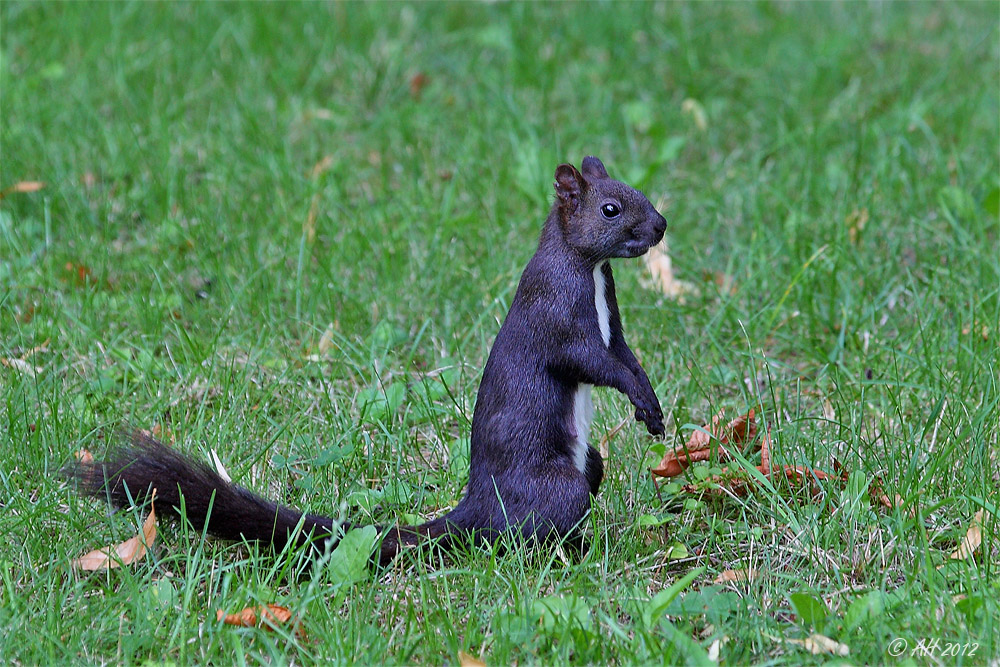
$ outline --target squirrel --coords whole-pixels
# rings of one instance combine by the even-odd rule
[[[536,251],[523,272],[508,313],[496,337],[484,369],[474,409],[471,430],[470,469],[465,496],[449,513],[418,526],[380,527],[381,543],[371,559],[386,567],[406,547],[433,544],[445,550],[458,539],[489,544],[506,532],[530,540],[562,540],[576,550],[582,546],[581,526],[605,474],[600,453],[587,443],[593,414],[592,387],[611,387],[626,395],[635,407],[635,416],[654,437],[664,434],[663,411],[647,376],[624,338],[609,259],[639,257],[663,238],[667,222],[641,192],[610,178],[601,160],[587,156],[578,170],[570,164],[560,164],[554,173],[556,197],[544,225]],[[66,471],[86,494],[108,497],[112,504],[123,509],[143,499],[155,487],[160,514],[184,514],[193,527],[223,539],[257,541],[281,549],[290,543],[331,549],[352,525],[276,504],[222,478],[208,466],[191,460],[142,431],[135,430],[102,461],[78,462]]]

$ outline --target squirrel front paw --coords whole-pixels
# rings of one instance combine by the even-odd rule
[[[657,436],[662,436],[665,432],[663,421],[663,415],[659,406],[655,403],[650,405],[636,406],[635,418],[646,425],[647,430],[650,435]]]

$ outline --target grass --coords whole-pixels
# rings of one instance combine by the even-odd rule
[[[453,663],[461,650],[495,663],[703,663],[810,663],[827,660],[785,640],[821,633],[849,646],[852,663],[892,662],[901,638],[911,660],[982,664],[1000,657],[1000,581],[997,570],[1000,290],[998,246],[1000,11],[995,3],[358,5],[84,4],[4,2],[0,7],[0,188],[40,179],[43,190],[6,195],[0,206],[0,434],[0,655],[14,663],[270,662]],[[847,469],[849,480],[810,500],[780,486],[739,499],[684,494],[676,483],[655,488],[646,469],[664,449],[631,423],[612,441],[606,481],[592,512],[593,549],[579,565],[547,553],[467,554],[438,569],[407,563],[373,577],[334,567],[293,577],[296,553],[274,557],[165,524],[152,555],[138,565],[92,576],[72,571],[70,559],[134,534],[139,518],[79,497],[54,474],[81,447],[100,452],[114,424],[161,425],[179,448],[203,459],[214,448],[236,481],[300,508],[385,522],[432,517],[458,502],[463,485],[462,454],[481,368],[547,210],[555,165],[600,155],[613,175],[643,188],[665,212],[674,267],[700,290],[679,303],[644,287],[640,261],[615,265],[626,330],[669,415],[667,445],[680,442],[715,413],[756,409],[773,428],[776,462]],[[219,626],[214,611],[267,602],[285,604],[302,617],[306,635]],[[595,440],[630,413],[624,398],[599,390]],[[977,559],[947,562],[979,509],[986,510]],[[761,573],[750,582],[712,583],[721,570],[746,567]],[[869,498],[877,483],[902,506],[887,510]],[[971,658],[946,656],[948,644],[977,648]]]

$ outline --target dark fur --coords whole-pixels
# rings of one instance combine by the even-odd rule
[[[651,435],[664,432],[660,405],[646,375],[623,337],[609,258],[639,256],[661,240],[667,223],[640,192],[609,178],[601,161],[587,156],[580,172],[567,163],[556,169],[556,199],[543,229],[537,251],[524,271],[509,312],[497,336],[483,373],[472,422],[470,472],[465,498],[447,515],[416,527],[401,527],[384,530],[377,561],[387,565],[405,545],[421,544],[436,538],[441,546],[457,536],[490,543],[511,528],[525,538],[579,540],[580,525],[603,478],[603,465],[598,451],[588,448],[584,473],[574,465],[573,396],[581,383],[615,388],[629,398]],[[193,526],[225,539],[262,541],[281,549],[292,539],[297,543],[338,539],[341,530],[332,519],[277,505],[235,485],[226,483],[208,466],[190,461],[142,432],[134,432],[126,445],[112,450],[107,461],[77,465],[70,473],[88,494],[107,495],[115,506],[126,507],[156,487],[158,512],[169,513],[181,508]],[[606,347],[601,335],[595,304],[594,268],[602,263],[611,336]],[[602,216],[601,206],[610,202],[620,207],[621,215],[611,221]]]

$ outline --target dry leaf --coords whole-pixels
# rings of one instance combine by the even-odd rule
[[[303,225],[303,231],[306,237],[306,243],[311,244],[315,241],[316,229],[316,222],[318,215],[319,209],[320,193],[318,192],[313,195],[307,217]]]
[[[458,658],[460,667],[486,667],[486,663],[483,661],[461,650],[458,653]]]
[[[742,568],[738,569],[728,569],[720,573],[712,582],[718,584],[733,582],[739,582],[744,583],[755,580],[758,575],[757,569],[749,568]]]
[[[677,448],[666,452],[659,465],[651,470],[653,474],[665,477],[679,476],[692,462],[707,460],[712,456],[711,444],[713,437],[719,441],[719,460],[723,461],[732,458],[724,446],[729,445],[742,447],[755,438],[758,430],[753,409],[747,413],[732,420],[724,428],[720,427],[722,413],[713,417],[712,424],[692,433],[684,448]],[[760,443],[761,464],[755,467],[767,479],[783,476],[790,481],[804,485],[809,482],[814,496],[822,492],[815,481],[838,480],[846,481],[847,471],[837,466],[837,474],[828,473],[822,470],[803,466],[787,465],[773,468],[770,456],[771,440],[770,429],[768,425]],[[682,488],[685,492],[743,496],[748,494],[756,482],[741,469],[731,469],[727,467],[722,474],[710,477],[704,481],[710,483],[686,484]]]
[[[34,355],[39,352],[45,351],[49,345],[52,339],[46,339],[43,343],[28,350],[21,354],[20,359],[26,359],[30,356]]]
[[[74,567],[87,571],[117,568],[121,565],[128,565],[143,559],[148,548],[151,548],[155,541],[157,531],[154,505],[156,490],[154,487],[150,504],[150,512],[143,524],[142,533],[131,538],[112,548],[107,548],[93,551],[71,562]]]
[[[225,482],[229,483],[232,481],[230,476],[224,466],[221,460],[214,449],[211,449],[210,452],[213,464],[215,467],[217,473]]]
[[[904,499],[898,494],[894,494],[894,498],[890,499],[883,489],[883,483],[881,477],[876,477],[869,488],[869,494],[872,501],[888,509],[892,509],[898,507],[903,507],[905,503]],[[906,513],[911,517],[915,517],[915,509],[911,507]]]
[[[153,425],[149,433],[152,438],[172,444],[176,443],[176,436],[169,427],[166,427],[159,423]]]
[[[761,462],[759,469],[766,474],[771,470],[770,451],[771,444],[770,427],[768,424],[761,442]]]
[[[969,528],[966,534],[963,538],[958,549],[953,552],[949,557],[951,559],[964,560],[972,557],[975,552],[979,549],[982,541],[982,527],[984,510],[980,509],[974,516]]]
[[[714,639],[710,645],[707,653],[709,660],[713,663],[718,663],[721,652],[721,647],[729,643],[731,638],[727,635],[723,635]],[[715,628],[710,624],[702,631],[701,636],[708,637],[715,633]]]
[[[311,170],[311,176],[314,180],[330,169],[333,165],[333,155],[327,155],[315,164]]]
[[[769,473],[760,471],[769,477],[774,476],[775,473],[784,475],[787,479],[796,482],[819,480],[823,481],[830,480],[845,479],[845,474],[838,475],[826,472],[822,470],[803,466],[786,465],[779,468],[775,468]]]
[[[785,641],[803,647],[811,653],[815,655],[824,654],[833,654],[844,658],[850,654],[850,650],[848,646],[823,635],[817,634],[813,634],[803,640],[791,638],[786,638]]]
[[[605,460],[609,458],[609,443],[624,427],[632,421],[632,417],[628,416],[603,436],[599,442],[599,452],[601,456]]]
[[[33,365],[22,359],[14,358],[0,358],[0,364],[18,371],[31,378],[35,378],[38,374],[42,372],[42,368]]]
[[[710,477],[704,480],[716,486],[706,486],[698,484],[686,484],[682,486],[682,490],[688,493],[702,493],[716,495],[732,495],[740,497],[746,496],[754,487],[755,481],[743,474],[741,470],[733,471],[727,468],[724,475],[718,475]],[[819,481],[838,480],[842,481],[846,480],[847,474],[846,470],[837,475],[820,470],[803,466],[786,465],[768,470],[762,465],[755,467],[767,479],[783,476],[790,481],[804,486],[808,482],[813,496],[821,495],[822,489],[814,482]]]
[[[313,119],[322,120],[331,120],[335,117],[331,110],[323,108],[318,108],[306,112],[303,115],[303,120],[308,121]]]
[[[697,294],[697,290],[693,284],[675,278],[672,268],[672,263],[664,244],[660,244],[651,248],[644,257],[652,279],[652,286],[660,291],[669,298],[678,299],[688,294]]]
[[[331,322],[322,335],[318,343],[317,349],[320,356],[322,356],[327,354],[333,347],[334,326]]]
[[[37,191],[41,189],[45,186],[45,183],[40,181],[22,181],[0,191],[0,200],[10,194],[17,193],[28,193]]]
[[[78,286],[85,286],[89,285],[93,286],[97,286],[97,281],[91,269],[86,265],[79,263],[67,262],[64,266],[64,280],[73,280]]]
[[[409,88],[411,96],[416,99],[419,99],[423,90],[429,81],[429,77],[423,72],[418,72],[411,77],[409,81]]]
[[[711,280],[717,286],[719,294],[734,296],[737,292],[734,276],[718,271],[710,274],[706,274],[706,280]]]
[[[76,458],[80,463],[85,464],[93,463],[94,459],[93,455],[89,451],[85,449],[80,449],[75,455]]]
[[[687,98],[682,102],[681,109],[682,113],[691,115],[697,128],[701,131],[707,130],[707,116],[703,107],[700,102],[692,98]]]
[[[864,228],[869,219],[869,212],[866,206],[859,210],[855,210],[849,214],[845,219],[845,223],[848,228],[849,241],[852,245],[857,243]]]
[[[280,625],[291,624],[297,625],[297,620],[286,607],[273,604],[262,605],[264,606],[248,607],[234,614],[227,614],[222,610],[217,610],[217,620],[229,625],[233,625],[241,627],[263,627],[269,629],[273,629]],[[302,635],[301,629],[296,628],[296,634]]]
[[[746,496],[754,487],[755,481],[740,474],[742,471],[733,471],[726,469],[726,475],[709,477],[706,481],[717,486],[707,487],[696,484],[685,484],[681,489],[688,493],[705,493],[717,495],[725,495],[730,494],[740,497]],[[844,480],[844,475],[838,476],[816,469],[800,466],[785,465],[768,471],[761,466],[756,467],[765,478],[772,479],[779,476],[783,476],[790,481],[804,485],[809,482],[813,497],[819,495],[822,489],[813,483],[817,480],[823,481],[830,480]]]
[[[713,436],[720,442],[718,450],[720,460],[727,460],[731,457],[723,445],[735,445],[740,446],[753,439],[757,433],[757,427],[755,419],[755,412],[752,408],[747,414],[738,417],[729,422],[724,428],[719,428],[723,412],[715,416],[711,425],[705,425],[702,430],[694,430],[684,447],[666,451],[659,465],[651,470],[653,474],[664,477],[672,477],[680,475],[692,462],[706,460],[711,457],[711,444]]]

